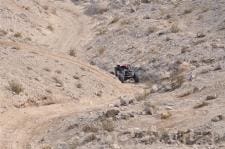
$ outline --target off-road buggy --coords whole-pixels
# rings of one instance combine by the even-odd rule
[[[134,80],[135,83],[138,83],[139,81],[139,77],[137,71],[138,70],[134,67],[129,66],[131,65],[118,65],[114,68],[115,70],[114,74],[115,72],[115,74],[122,83],[123,83],[127,80]]]

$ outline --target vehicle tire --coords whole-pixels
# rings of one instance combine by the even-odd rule
[[[133,77],[133,78],[136,84],[137,83],[139,82],[139,77],[136,72]]]
[[[125,79],[123,74],[119,73],[118,76],[119,80],[123,83],[124,83]]]

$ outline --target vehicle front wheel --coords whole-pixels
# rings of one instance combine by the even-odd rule
[[[123,74],[118,74],[118,77],[121,82],[124,83],[125,79]]]
[[[139,75],[138,77],[137,73],[135,73],[133,78],[136,84],[137,83],[141,80],[139,80]]]

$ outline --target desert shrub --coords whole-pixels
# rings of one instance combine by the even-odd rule
[[[185,77],[183,75],[179,74],[177,74],[173,75],[170,79],[170,82],[173,90],[174,90],[181,87],[182,85],[185,81]]]
[[[188,14],[192,12],[194,10],[190,9],[185,9],[183,13],[184,14]]]
[[[102,122],[102,126],[103,130],[105,130],[109,132],[112,132],[114,130],[114,126],[113,121],[109,120],[103,120]]]
[[[99,29],[98,28],[96,35],[101,36],[99,35],[103,35],[107,33],[108,29],[104,27],[103,27]]]
[[[16,94],[20,94],[24,89],[23,90],[22,84],[19,83],[15,81],[10,81],[9,84],[8,89],[14,93]]]
[[[153,26],[149,27],[148,27],[146,31],[146,35],[149,35],[155,32],[156,30],[157,32],[157,28],[155,27],[151,27]]]
[[[93,125],[86,125],[82,128],[82,132],[83,131],[86,133],[93,132],[97,132],[98,130],[98,128]]]
[[[74,49],[70,49],[69,51],[69,55],[75,57],[76,57],[76,53]]]
[[[54,80],[58,87],[62,87],[63,86],[63,82],[56,77],[51,78]]]
[[[82,88],[82,83],[81,85],[80,83],[75,86],[78,88]]]
[[[74,75],[73,78],[77,80],[81,79],[76,75]]]
[[[51,71],[50,69],[46,67],[47,68],[44,68],[42,69],[48,72],[52,72]]]
[[[85,14],[90,15],[102,14],[108,11],[107,5],[101,5],[97,3],[93,3],[87,7],[85,11]]]
[[[198,104],[193,107],[194,109],[198,109],[209,105],[209,103],[204,101]]]
[[[171,32],[174,33],[178,33],[180,30],[179,26],[177,24],[173,24],[170,29]]]
[[[51,149],[53,148],[49,145],[44,145],[43,144],[42,149]]]
[[[45,5],[41,7],[45,10],[48,10],[50,8],[46,5]]]
[[[82,144],[85,144],[93,141],[97,139],[96,135],[92,134],[88,136],[83,140]]]
[[[18,32],[14,34],[14,37],[19,38],[23,37],[22,36],[22,33]]]
[[[114,17],[113,18],[110,22],[109,24],[113,24],[119,21],[120,19],[120,18],[116,16]]]
[[[173,115],[171,113],[167,111],[168,112],[165,112],[161,113],[161,119],[165,119],[164,120],[169,118]]]
[[[106,49],[102,47],[103,48],[99,48],[97,51],[99,56],[103,55],[106,50]]]
[[[120,21],[120,25],[123,26],[128,25],[132,23],[131,20],[127,19],[122,20]]]
[[[145,91],[141,94],[139,94],[134,98],[138,101],[142,101],[147,99],[147,98],[150,94],[150,92],[146,90],[143,90]]]
[[[48,30],[53,31],[54,31],[54,29],[52,25],[48,25],[47,28]]]
[[[8,32],[4,30],[0,29],[0,36],[4,36],[8,34]]]

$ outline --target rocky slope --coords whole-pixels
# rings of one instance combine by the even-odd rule
[[[160,149],[169,148],[173,149],[184,148],[225,148],[224,106],[225,88],[224,56],[225,40],[224,8],[225,4],[222,0],[215,1],[211,0],[170,0],[92,1],[71,0],[57,1],[16,1],[11,0],[0,3],[2,17],[0,36],[0,52],[1,62],[0,85],[1,91],[0,148],[9,148],[110,148],[118,149],[128,148],[149,148]],[[130,63],[139,68],[142,83],[134,85],[129,83],[122,84],[109,74],[115,65],[121,63]],[[9,25],[3,24],[10,22]]]

